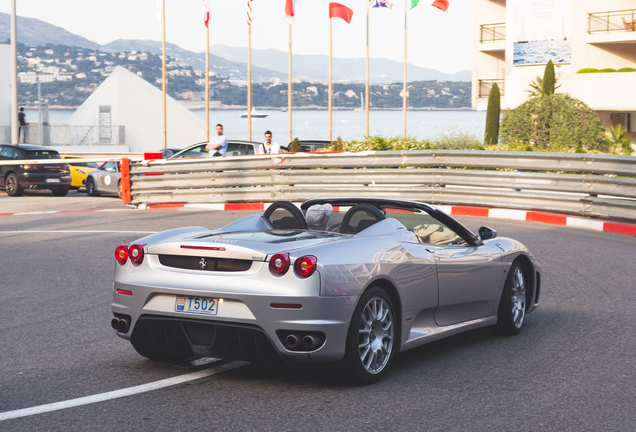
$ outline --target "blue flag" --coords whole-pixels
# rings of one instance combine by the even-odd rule
[[[391,9],[392,8],[392,4],[387,0],[369,0],[368,8],[387,8]]]

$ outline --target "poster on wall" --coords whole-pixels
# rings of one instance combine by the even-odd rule
[[[515,66],[545,64],[551,59],[555,64],[571,63],[572,9],[572,0],[515,0],[514,5],[514,22],[515,22],[513,63]]]

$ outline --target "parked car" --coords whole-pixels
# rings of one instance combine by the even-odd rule
[[[62,158],[68,161],[70,168],[72,178],[71,185],[71,189],[77,189],[85,187],[86,178],[88,173],[99,167],[99,164],[95,162],[82,162],[80,157],[62,155]]]
[[[170,157],[179,152],[183,150],[182,149],[168,148],[166,149],[161,149],[156,151],[161,153],[163,158],[166,159],[170,158]]]
[[[318,151],[323,148],[332,145],[332,142],[327,140],[301,140],[299,142],[303,153],[304,152],[314,152]],[[290,147],[292,143],[290,141],[289,145]]]
[[[474,328],[492,326],[499,334],[514,335],[521,331],[526,315],[537,307],[540,291],[540,266],[530,251],[516,239],[498,238],[495,230],[481,226],[477,235],[447,214],[425,203],[384,199],[340,198],[308,200],[299,209],[290,202],[275,202],[262,214],[252,215],[215,230],[198,227],[178,228],[151,235],[116,249],[111,324],[118,336],[130,341],[137,353],[154,360],[182,360],[193,355],[264,362],[281,360],[288,363],[340,362],[348,376],[360,383],[376,383],[387,372],[396,353]]]
[[[57,151],[47,147],[23,144],[19,146],[9,145],[0,145],[0,161],[10,161],[15,160],[17,164],[5,165],[0,165],[0,186],[4,187],[9,196],[22,196],[24,189],[49,189],[56,196],[63,196],[67,195],[71,185],[72,178],[69,165],[61,161],[61,157]],[[44,159],[59,160],[59,163],[53,162],[45,164],[29,164],[27,160],[42,160]]]
[[[225,156],[250,155],[258,154],[257,150],[258,146],[262,146],[262,143],[253,141],[233,140],[228,140],[228,148]],[[209,151],[204,149],[209,142],[203,142],[192,145],[168,158],[170,159],[189,158],[210,157]],[[281,151],[287,151],[287,147],[281,147]]]
[[[121,199],[121,185],[120,162],[116,161],[110,161],[103,164],[96,169],[88,173],[86,180],[86,193],[90,196],[98,196],[101,194],[117,194]]]

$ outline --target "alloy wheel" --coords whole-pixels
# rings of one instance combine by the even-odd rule
[[[512,315],[515,327],[519,328],[522,326],[525,316],[526,290],[524,276],[521,267],[517,267],[514,272],[513,277],[512,293],[511,297]]]
[[[358,344],[360,361],[368,373],[375,374],[381,372],[385,367],[390,359],[393,348],[395,329],[393,314],[389,305],[384,298],[378,296],[371,298],[364,308],[360,320],[358,333],[359,337]]]
[[[16,184],[15,177],[11,176],[9,176],[6,181],[6,190],[9,195],[15,193],[16,189]]]

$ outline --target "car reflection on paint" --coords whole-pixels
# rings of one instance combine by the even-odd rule
[[[120,161],[110,161],[103,164],[96,169],[88,173],[86,180],[86,193],[90,196],[98,196],[102,194],[113,195],[118,195],[121,199],[121,186]]]

